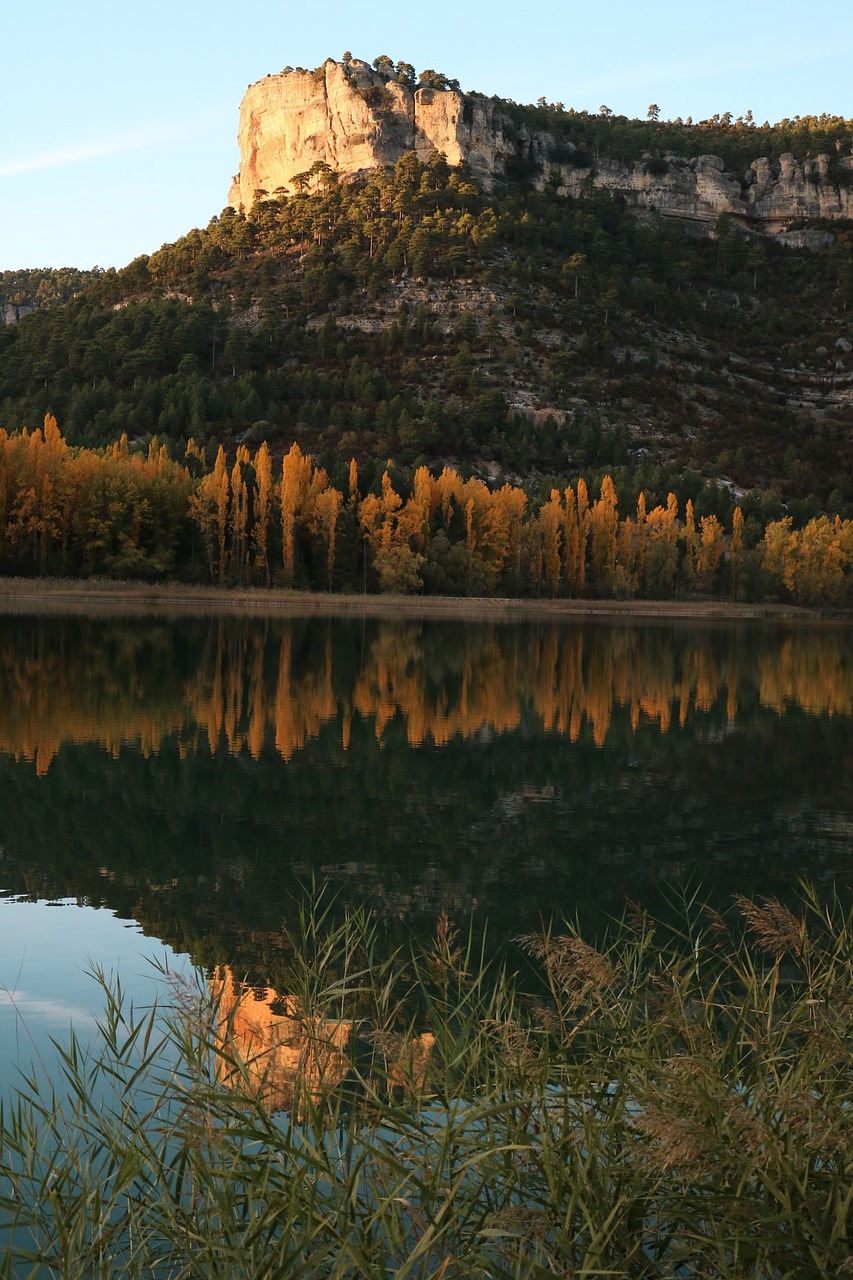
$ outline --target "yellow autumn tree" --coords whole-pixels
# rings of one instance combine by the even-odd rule
[[[670,493],[665,507],[658,505],[647,513],[646,522],[647,535],[645,553],[645,572],[646,594],[653,598],[665,598],[671,595],[675,584],[678,566],[678,547],[677,500],[674,494]]]
[[[695,578],[696,566],[697,538],[693,501],[689,498],[686,503],[684,528],[682,532],[682,540],[684,549],[683,562],[683,573],[686,584],[691,587]]]
[[[586,575],[586,558],[590,521],[588,494],[585,482],[581,477],[577,485],[577,493],[569,486],[565,489],[564,497],[565,505],[564,542],[565,569],[567,590],[570,597],[582,594],[584,588]]]
[[[283,568],[286,582],[292,584],[295,574],[297,533],[300,527],[308,527],[311,521],[314,498],[327,486],[328,479],[325,471],[315,469],[311,455],[303,454],[298,444],[294,443],[283,460],[280,504],[281,512]]]
[[[628,516],[619,522],[617,532],[617,552],[614,582],[614,594],[621,598],[630,598],[636,594],[638,581],[637,576],[638,548],[638,524],[634,518]]]
[[[325,549],[327,590],[331,591],[335,564],[337,523],[343,504],[342,494],[336,488],[327,486],[318,493],[314,500],[311,521],[311,529],[319,538]]]
[[[487,590],[493,593],[510,585],[518,586],[520,582],[522,546],[522,530],[526,501],[526,496],[523,491],[505,483],[500,489],[490,495],[483,519],[482,559]]]
[[[435,483],[427,467],[421,466],[415,470],[412,494],[400,515],[400,523],[406,534],[413,542],[416,550],[421,553],[425,552],[429,541],[432,517],[438,501]]]
[[[810,520],[799,533],[793,555],[792,596],[797,603],[807,605],[839,605],[845,602],[848,595],[853,564],[853,522],[823,515]]]
[[[403,500],[395,490],[387,469],[383,474],[380,495],[368,494],[359,505],[359,524],[366,542],[370,546],[380,589],[383,593],[404,594],[420,591],[423,585],[421,571],[425,557],[409,545],[408,522],[401,518]]]
[[[645,584],[645,567],[646,543],[648,534],[647,525],[647,506],[645,492],[641,491],[638,497],[636,522],[637,528],[636,537],[637,541],[636,558],[636,590],[643,595]]]
[[[798,541],[798,535],[792,530],[793,522],[792,516],[786,516],[778,521],[770,522],[765,529],[762,547],[762,562],[773,586],[778,591],[784,588],[790,593],[793,589]]]
[[[743,529],[744,525],[743,513],[741,507],[736,507],[733,514],[732,533],[729,552],[731,575],[731,594],[733,599],[737,599],[739,582],[740,568],[742,559],[744,539]]]
[[[560,491],[552,489],[549,500],[541,507],[538,520],[539,532],[542,548],[542,561],[545,589],[553,599],[559,593],[562,571],[561,550],[564,526],[564,513]]]
[[[697,581],[701,591],[712,592],[715,586],[717,575],[725,550],[725,539],[723,529],[718,519],[715,515],[701,517],[700,528],[700,538],[696,562]]]
[[[263,442],[259,447],[254,457],[255,485],[254,520],[252,531],[252,545],[255,574],[267,587],[270,583],[269,552],[269,532],[273,500],[273,482],[272,463],[267,443]]]
[[[230,529],[231,559],[233,576],[238,580],[247,579],[249,570],[249,541],[248,536],[249,494],[246,479],[246,468],[250,460],[249,449],[242,444],[237,450],[236,456],[230,479]]]
[[[613,594],[616,575],[618,515],[617,510],[617,497],[611,476],[605,475],[601,485],[600,496],[593,505],[591,513],[591,554],[594,587],[599,595],[608,596]]]
[[[220,446],[213,471],[206,474],[198,481],[189,501],[189,514],[199,529],[212,581],[223,581],[227,568],[228,509],[230,490],[230,485],[224,450]]]
[[[360,501],[359,481],[358,466],[355,458],[351,458],[349,466],[349,475],[348,479],[349,487],[349,503],[351,507],[356,508]]]
[[[460,476],[452,468],[444,467],[436,481],[436,488],[444,532],[450,536],[453,521],[455,512],[464,509],[464,501],[463,496],[464,486]]]

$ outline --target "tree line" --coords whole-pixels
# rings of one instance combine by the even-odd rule
[[[786,152],[801,161],[825,153],[833,160],[827,178],[831,184],[849,186],[853,179],[853,168],[838,163],[839,157],[849,157],[853,151],[853,119],[828,114],[797,116],[774,123],[756,121],[750,110],[735,118],[732,112],[722,111],[702,120],[688,118],[662,119],[657,104],[650,104],[646,120],[629,118],[602,104],[598,112],[578,111],[540,98],[537,103],[524,105],[493,99],[529,130],[550,132],[557,145],[552,158],[583,166],[594,166],[600,157],[627,164],[642,160],[649,164],[666,155],[682,157],[710,154],[721,157],[727,170],[742,177],[747,167],[761,156],[776,162]]]
[[[126,436],[104,450],[70,446],[49,414],[42,428],[12,434],[0,429],[0,571],[6,574],[94,575],[151,579],[171,577],[223,585],[280,586],[313,590],[512,597],[668,598],[678,595],[724,596],[735,599],[788,599],[800,604],[842,607],[853,602],[853,521],[819,515],[797,529],[788,515],[758,530],[736,505],[727,525],[715,514],[697,516],[691,498],[681,508],[675,493],[653,506],[642,489],[634,507],[622,514],[613,478],[605,474],[596,494],[582,478],[539,496],[509,482],[493,486],[446,466],[437,473],[422,465],[408,472],[389,463],[371,483],[364,483],[353,457],[342,488],[295,442],[277,465],[265,440],[254,451],[240,444],[230,462],[221,445],[210,467],[204,450],[191,439],[181,460],[172,459],[167,445],[153,440],[146,451],[131,449]]]

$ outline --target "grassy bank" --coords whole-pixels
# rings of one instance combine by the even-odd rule
[[[197,615],[250,612],[260,615],[397,617],[475,620],[510,620],[542,617],[548,620],[623,617],[701,620],[812,617],[821,617],[819,611],[787,605],[743,604],[728,601],[692,600],[637,600],[525,599],[333,594],[257,588],[239,589],[171,583],[149,584],[108,579],[0,578],[0,613],[76,612],[153,613],[165,610]]]
[[[637,910],[608,945],[596,948],[572,931],[523,937],[512,965],[493,969],[442,920],[431,945],[385,957],[371,922],[356,913],[337,926],[320,901],[291,940],[289,989],[279,997],[279,1031],[267,1042],[248,1026],[233,977],[171,995],[165,1014],[140,1015],[107,983],[100,1040],[89,1053],[72,1040],[61,1082],[25,1081],[0,1122],[3,1276],[288,1277],[678,1277],[822,1280],[853,1271],[853,991],[853,918],[808,898],[797,915],[778,902],[739,902],[730,919],[688,905],[679,930],[657,925]]]

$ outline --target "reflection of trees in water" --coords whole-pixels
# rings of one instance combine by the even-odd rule
[[[178,629],[163,623],[107,622],[100,619],[13,619],[0,619],[0,750],[19,758],[35,762],[38,774],[45,774],[62,743],[98,743],[116,757],[125,742],[133,742],[146,754],[156,753],[164,738],[182,726],[186,652]]]
[[[199,729],[214,753],[223,743],[233,755],[247,750],[256,760],[270,743],[288,761],[327,725],[337,724],[346,749],[355,716],[372,723],[377,739],[400,717],[409,745],[445,745],[454,737],[508,732],[532,724],[577,742],[586,728],[597,747],[605,744],[617,714],[635,731],[642,722],[654,722],[664,734],[691,715],[718,712],[729,724],[737,721],[739,707],[758,704],[780,713],[792,705],[814,714],[853,714],[853,674],[847,628],[724,627],[717,629],[654,626],[367,624],[224,619],[209,625],[15,619],[0,628],[0,749],[45,771],[62,743],[95,742],[116,755],[125,743],[156,753],[166,738],[177,737],[182,755],[197,749]]]
[[[340,888],[342,901],[366,903],[393,941],[430,927],[444,908],[459,922],[487,920],[494,946],[551,913],[581,916],[590,928],[621,912],[628,896],[662,912],[681,872],[721,907],[734,893],[791,895],[803,875],[825,884],[849,867],[853,806],[851,775],[849,629],[732,627],[488,626],[258,621],[242,623],[0,622],[0,847],[0,889],[46,897],[61,895],[107,905],[211,968],[222,962],[284,990],[282,933],[300,883],[327,879]],[[42,706],[59,749],[43,777],[33,768]],[[156,722],[161,738],[138,727]]]

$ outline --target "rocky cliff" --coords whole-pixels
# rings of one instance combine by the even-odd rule
[[[294,179],[320,161],[344,176],[395,163],[402,155],[413,151],[425,159],[434,151],[442,151],[451,165],[467,164],[487,189],[518,147],[517,130],[508,129],[490,100],[465,95],[453,89],[412,88],[380,77],[366,63],[356,60],[342,65],[329,60],[314,72],[300,70],[271,75],[249,87],[241,104],[238,138],[241,164],[228,196],[231,205],[250,207],[259,188],[271,194],[278,188],[294,191]]]
[[[566,195],[578,196],[588,181],[622,196],[633,206],[698,223],[713,224],[722,213],[730,216],[736,221],[781,238],[814,245],[832,238],[828,233],[801,228],[788,232],[791,223],[853,218],[853,186],[837,185],[829,178],[830,157],[825,155],[799,162],[787,153],[775,165],[765,158],[756,159],[740,179],[725,171],[723,161],[715,155],[701,155],[690,159],[669,155],[665,159],[666,172],[650,172],[650,166],[643,160],[626,167],[605,158],[597,161],[594,169],[547,165],[545,173],[559,172],[559,189]],[[839,168],[853,177],[853,156],[836,161]],[[546,158],[549,138],[535,140]]]
[[[439,150],[453,166],[465,163],[488,191],[506,175],[508,162],[523,168],[536,186],[554,185],[562,194],[576,196],[590,184],[620,195],[635,207],[711,226],[721,214],[770,234],[786,236],[791,223],[799,224],[794,234],[802,243],[826,234],[802,229],[802,221],[853,219],[853,156],[832,158],[824,155],[802,161],[783,154],[777,164],[758,157],[741,177],[726,172],[722,159],[709,154],[688,158],[670,154],[650,165],[646,159],[625,165],[603,157],[592,163],[545,132],[532,132],[517,124],[500,101],[448,88],[415,87],[390,80],[359,59],[340,64],[330,59],[315,71],[291,70],[267,77],[248,88],[241,105],[239,129],[240,167],[229,192],[229,204],[250,208],[258,192],[292,191],[318,162],[345,176],[392,164],[412,150],[422,159]]]

